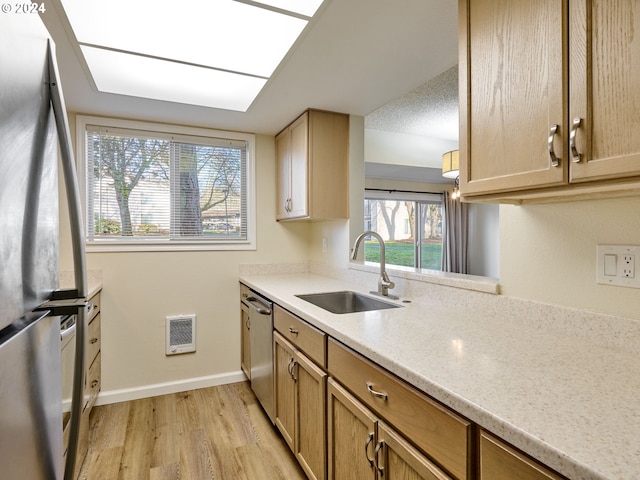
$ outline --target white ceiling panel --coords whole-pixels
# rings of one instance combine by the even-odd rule
[[[91,47],[81,46],[82,50],[97,87],[101,92],[194,105],[240,111],[246,111],[265,83],[265,79],[161,60]]]

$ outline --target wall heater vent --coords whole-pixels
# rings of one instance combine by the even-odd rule
[[[188,315],[166,316],[166,355],[173,355],[191,352],[195,352],[196,330],[196,314]]]

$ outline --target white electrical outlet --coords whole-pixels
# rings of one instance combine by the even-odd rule
[[[623,286],[635,288],[640,288],[640,278],[636,278],[635,271],[635,264],[637,256],[640,255],[640,246],[606,245],[597,245],[597,283],[601,284]]]
[[[623,277],[630,278],[635,278],[635,255],[630,254],[626,254],[622,256],[622,273]]]

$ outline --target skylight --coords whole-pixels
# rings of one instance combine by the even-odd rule
[[[246,111],[324,0],[259,0],[252,4],[231,0],[185,0],[179,2],[164,0],[113,0],[109,1],[81,0],[60,0],[63,6],[92,76],[99,91],[242,111]]]

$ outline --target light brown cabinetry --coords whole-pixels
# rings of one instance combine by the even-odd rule
[[[480,454],[480,480],[510,480],[514,479],[525,480],[563,480],[563,477],[553,472],[538,462],[531,459],[504,442],[485,431],[481,431],[479,444]]]
[[[472,453],[473,435],[473,427],[471,423],[371,362],[330,338],[327,345],[328,371],[335,378],[368,407],[393,426],[405,437],[427,455],[453,478],[466,479],[473,478],[473,457]]]
[[[309,109],[276,136],[277,186],[277,197],[276,220],[348,218],[348,168],[349,116],[344,114]]]
[[[245,303],[249,296],[249,288],[240,283],[241,299],[240,307],[241,309],[240,323],[241,329],[241,369],[249,381],[251,378],[251,365],[250,332],[249,309],[248,305]]]
[[[93,308],[89,317],[86,331],[85,364],[83,406],[79,430],[79,436],[75,470],[76,474],[79,474],[88,450],[89,427],[91,410],[95,403],[101,386],[101,304],[100,300],[101,292],[98,292],[87,301],[92,304]]]
[[[331,377],[328,383],[328,468],[330,480],[372,479],[409,480],[449,480],[453,478],[447,475],[412,445],[353,396]]]
[[[276,329],[274,335],[275,423],[305,472],[309,478],[318,480],[326,478],[326,387],[327,373],[309,358],[300,348],[306,348],[310,356],[324,359],[324,351],[325,335],[286,311],[274,305],[274,325]],[[286,339],[280,332],[299,342],[294,344]]]
[[[461,191],[466,199],[506,201],[560,199],[598,194],[604,196],[634,193],[640,185],[640,138],[636,133],[640,125],[637,105],[640,100],[640,38],[632,33],[640,28],[640,1],[575,0],[530,2],[525,0],[460,0],[460,108]]]

